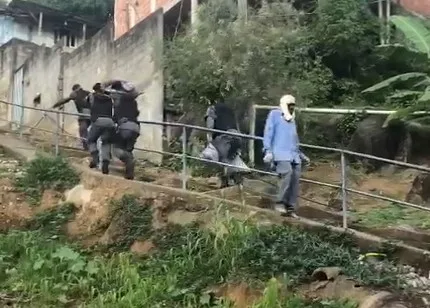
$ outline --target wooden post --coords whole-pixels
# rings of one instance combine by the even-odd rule
[[[86,39],[87,33],[87,26],[84,22],[82,29],[82,37],[83,43]]]
[[[43,16],[43,13],[40,12],[39,14],[38,27],[38,35],[40,36],[42,33]]]

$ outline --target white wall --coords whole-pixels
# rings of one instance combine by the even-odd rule
[[[55,45],[55,35],[53,30],[47,30],[42,27],[42,31],[40,35],[39,35],[37,26],[30,27],[28,24],[23,23],[19,23],[9,16],[0,16],[0,46],[4,44],[13,38],[15,38],[31,42],[40,45],[46,45],[47,47],[51,47]],[[77,40],[77,43],[79,46],[82,42],[80,36]]]

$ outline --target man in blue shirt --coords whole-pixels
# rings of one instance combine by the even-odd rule
[[[309,159],[300,151],[299,142],[295,120],[295,98],[291,95],[284,95],[280,101],[280,107],[271,111],[268,116],[266,121],[263,141],[265,154],[263,161],[269,164],[274,164],[281,179],[279,185],[279,189],[277,197],[275,209],[283,214],[287,214],[296,218],[295,211],[299,189],[299,181],[301,173],[301,167],[302,161],[309,164]]]

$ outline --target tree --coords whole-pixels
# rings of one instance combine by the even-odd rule
[[[250,12],[247,23],[237,17],[237,5],[231,0],[221,1],[210,1],[199,9],[199,24],[194,30],[190,29],[183,35],[178,35],[167,44],[165,51],[166,92],[168,99],[177,104],[181,104],[187,110],[205,107],[207,102],[222,98],[227,99],[239,112],[244,112],[250,103],[277,104],[281,95],[290,92],[298,96],[300,102],[311,103],[320,97],[327,96],[330,90],[332,74],[321,62],[319,57],[308,57],[309,43],[307,29],[299,24],[300,13],[287,3],[281,2],[270,3],[257,11]]]
[[[368,94],[376,94],[382,92],[388,101],[397,101],[402,108],[388,117],[384,124],[385,127],[393,123],[403,122],[408,128],[421,130],[426,129],[430,129],[430,117],[425,113],[417,113],[418,110],[423,111],[430,110],[429,106],[430,98],[430,73],[427,68],[427,71],[421,72],[410,72],[393,76],[364,90],[363,93]],[[408,16],[392,16],[391,20],[404,37],[403,41],[408,49],[410,49],[410,55],[414,54],[418,58],[422,53],[430,60],[430,32],[425,23],[420,18]],[[403,46],[395,45],[390,48],[402,48]],[[427,66],[428,68],[430,63],[427,59]],[[414,57],[410,56],[411,60]]]
[[[103,21],[107,20],[108,16],[113,14],[114,0],[71,0],[67,1],[63,0],[30,0],[33,2],[58,9],[70,14],[82,16],[97,20]]]

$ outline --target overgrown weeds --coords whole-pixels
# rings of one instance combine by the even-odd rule
[[[117,222],[116,228],[121,231],[114,244],[110,246],[110,250],[122,251],[127,250],[136,240],[147,239],[152,235],[152,211],[148,199],[142,200],[133,195],[125,195],[119,200],[112,201],[115,208],[114,220]]]
[[[430,215],[420,210],[410,208],[406,208],[397,204],[391,204],[386,206],[375,208],[365,212],[359,213],[357,215],[360,220],[360,223],[368,227],[381,227],[407,225],[409,226],[427,230],[430,229]]]
[[[63,228],[66,223],[72,219],[75,213],[75,208],[74,204],[70,203],[65,203],[42,212],[35,215],[31,220],[27,222],[26,227],[29,230],[38,230],[46,234],[54,236],[59,236],[63,234]]]
[[[128,230],[111,253],[102,256],[88,255],[77,248],[54,239],[51,235],[55,228],[44,226],[52,220],[62,225],[69,213],[65,208],[57,213],[51,212],[39,217],[33,225],[33,229],[40,227],[41,231],[16,231],[0,236],[0,287],[8,296],[20,301],[31,300],[32,305],[40,307],[54,307],[68,305],[84,305],[88,307],[232,307],[227,299],[208,297],[207,288],[227,283],[250,282],[266,288],[263,297],[255,304],[254,308],[278,307],[283,308],[325,308],[355,307],[354,303],[345,303],[333,301],[321,302],[311,302],[292,296],[285,297],[285,292],[279,291],[279,287],[292,289],[297,285],[307,280],[314,269],[323,266],[340,266],[350,276],[367,285],[397,287],[398,277],[390,263],[378,270],[371,264],[363,264],[358,261],[359,251],[353,248],[350,239],[344,236],[334,236],[327,233],[313,234],[285,226],[259,228],[249,223],[236,220],[221,212],[217,213],[212,231],[201,229],[196,225],[185,227],[173,226],[151,235],[158,250],[152,255],[138,259],[127,253],[116,251],[128,248],[130,243],[142,236],[146,237],[151,234],[148,207],[133,196],[126,196],[118,204],[118,212],[127,217],[122,226]],[[284,277],[281,282],[272,277]]]
[[[67,189],[71,188],[79,183],[79,176],[75,170],[70,165],[65,158],[59,156],[57,157],[47,156],[43,155],[36,158],[25,165],[23,171],[23,176],[16,179],[15,182],[16,187],[22,192],[26,194],[31,204],[38,205],[45,189],[52,189],[61,192],[65,191]]]

